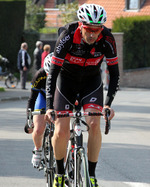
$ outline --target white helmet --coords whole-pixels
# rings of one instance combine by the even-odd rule
[[[53,52],[49,54],[45,57],[44,62],[44,69],[46,73],[49,73],[50,66],[51,64],[51,60],[54,53]]]
[[[101,6],[100,5],[92,4],[84,4],[80,6],[77,12],[77,14],[79,21],[87,23],[87,24],[99,26],[104,24],[106,21],[107,17],[105,9]]]

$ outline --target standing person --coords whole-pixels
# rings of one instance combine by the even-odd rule
[[[46,91],[46,99],[47,111],[45,115],[45,118],[48,122],[53,121],[51,114],[52,111],[63,113],[69,112],[73,110],[73,105],[76,99],[76,95],[80,94],[81,104],[85,112],[98,112],[109,108],[110,112],[109,121],[114,117],[114,111],[111,107],[111,104],[118,89],[119,74],[118,65],[118,59],[116,49],[116,44],[113,36],[109,30],[103,25],[106,21],[106,11],[102,6],[94,4],[82,4],[77,12],[79,22],[67,24],[57,40],[54,51],[54,55],[52,58],[50,70],[47,80]],[[55,187],[59,182],[59,186],[65,186],[64,181],[64,161],[69,135],[69,125],[70,119],[66,118],[57,118],[57,114],[56,114],[54,135],[52,140],[56,162],[56,171],[54,185]],[[100,117],[98,116],[86,118],[86,121],[90,128],[88,136],[88,163],[91,186],[98,186],[95,171],[101,146],[101,140]],[[103,84],[101,78],[101,74],[100,67],[104,57],[105,55],[110,75],[110,79],[108,91],[104,107],[103,104]]]
[[[45,57],[49,54],[51,50],[51,46],[47,44],[45,46],[44,44],[43,50],[41,63],[41,67],[45,66],[44,65],[44,61]]]
[[[28,47],[28,44],[25,42],[21,44],[21,48],[18,53],[18,57],[17,59],[18,63],[17,61],[18,68],[20,72],[20,76],[21,86],[22,89],[26,89],[27,72],[27,70],[28,70],[31,63],[31,60],[29,55],[27,51]]]
[[[37,41],[36,43],[36,47],[33,53],[34,58],[34,62],[33,63],[36,71],[40,69],[41,67],[41,59],[42,51],[43,43],[41,41]]]

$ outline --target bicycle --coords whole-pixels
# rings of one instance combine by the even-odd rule
[[[53,135],[54,129],[54,124],[52,123],[50,124],[46,124],[46,129],[44,134],[43,145],[44,158],[41,161],[41,166],[40,164],[39,170],[43,170],[44,168],[44,172],[46,179],[46,186],[48,187],[52,187],[53,185],[55,170],[55,161],[54,157],[52,144],[51,139]]]
[[[46,186],[48,187],[52,187],[53,185],[55,170],[55,161],[53,151],[52,143],[51,139],[54,133],[54,124],[52,123],[50,124],[46,123],[46,126],[43,138],[43,143],[42,147],[43,155],[44,157],[41,159],[41,163],[38,169],[40,170],[38,171],[44,170],[44,175],[46,179]],[[28,109],[29,116],[28,119],[28,124],[29,128],[32,128],[32,121],[33,115],[38,115],[45,114],[45,112],[44,110],[40,111],[37,111],[31,112],[31,109]]]
[[[81,106],[77,106],[76,108],[75,106],[75,112],[71,113],[63,114],[57,114],[58,119],[59,118],[68,117],[74,118],[74,122],[70,124],[70,138],[68,143],[66,159],[64,166],[65,166],[66,178],[65,184],[70,187],[83,187],[84,185],[87,187],[91,187],[91,185],[88,171],[87,156],[85,150],[83,146],[83,131],[88,131],[89,127],[87,123],[81,119],[82,117],[91,116],[100,116],[104,115],[100,112],[81,112]],[[42,161],[43,168],[45,168],[47,180],[47,187],[52,187],[53,183],[53,178],[55,171],[55,163],[53,155],[53,148],[51,142],[51,138],[53,135],[54,129],[54,125],[53,127],[52,122],[49,126],[49,133],[48,131],[49,136],[44,134],[43,146],[43,150],[45,150],[44,146],[47,145],[46,151],[47,149],[48,151],[46,155],[44,152],[44,158]],[[105,134],[108,134],[110,129],[110,122],[108,118],[110,111],[106,109],[106,117]],[[42,110],[43,111],[38,111],[32,112],[32,115],[36,115],[45,114],[46,111]],[[81,128],[81,124],[85,125],[87,128],[87,130],[82,130]],[[50,138],[49,139],[47,144],[45,140],[45,136]],[[46,126],[46,130],[47,132],[47,128]],[[52,131],[50,130],[52,127]],[[48,163],[48,167],[46,166]],[[47,164],[44,163],[46,162]]]
[[[4,77],[4,82],[7,88],[16,88],[18,84],[19,81],[18,80],[10,71],[10,68],[8,66],[9,62],[7,58],[2,57],[1,60],[1,62],[4,64],[0,64],[4,67],[5,71],[4,72],[0,71],[0,76]],[[2,69],[2,68],[0,65],[1,69]]]

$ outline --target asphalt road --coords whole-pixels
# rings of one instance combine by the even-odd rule
[[[118,92],[113,104],[113,107],[116,112],[115,117],[112,122],[112,127],[109,135],[104,135],[104,121],[102,118],[101,129],[102,127],[103,141],[102,148],[100,153],[99,162],[97,168],[97,176],[100,187],[150,187],[150,131],[150,90],[126,89]],[[26,187],[24,186],[32,187],[45,187],[45,182],[42,170],[40,172],[33,168],[30,162],[32,155],[33,144],[31,136],[24,133],[23,129],[25,121],[26,101],[10,101],[8,102],[0,102],[0,187]]]

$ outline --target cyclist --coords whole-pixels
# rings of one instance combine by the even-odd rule
[[[102,6],[94,4],[83,4],[78,8],[77,14],[79,21],[68,24],[64,26],[60,35],[57,40],[52,59],[49,73],[47,78],[46,89],[46,106],[47,110],[45,116],[46,121],[50,122],[50,121],[54,122],[53,116],[51,114],[52,111],[63,113],[69,112],[73,110],[73,105],[76,99],[76,95],[80,93],[81,103],[84,110],[90,112],[96,112],[104,110],[109,107],[110,111],[109,121],[114,117],[114,111],[111,107],[111,104],[118,89],[119,79],[118,59],[116,49],[116,44],[113,36],[109,30],[103,25],[106,21],[106,12]],[[57,118],[56,114],[55,125],[55,130],[52,142],[53,143],[54,153],[56,161],[56,172],[54,182],[54,186],[65,186],[64,177],[64,166],[63,164],[69,136],[69,123],[70,119],[66,118]],[[101,146],[100,116],[86,118],[86,121],[90,127],[88,139],[88,157],[89,173],[92,186],[98,186],[95,171]],[[100,66],[105,55],[110,77],[110,79],[108,91],[105,103],[103,108],[103,86],[101,78]]]
[[[28,109],[31,109],[31,111],[37,110],[46,109],[46,98],[45,94],[46,78],[49,71],[50,64],[51,62],[51,58],[53,54],[54,53],[51,53],[45,58],[44,63],[44,68],[40,68],[36,73],[31,82],[31,87],[32,85],[31,91],[30,98],[29,96],[27,107],[27,121],[29,117],[28,115],[29,115]],[[35,147],[33,151],[33,156],[31,161],[34,167],[37,168],[39,167],[41,161],[42,151],[42,141],[43,135],[45,128],[45,123],[44,116],[42,115],[38,115],[33,117],[33,124],[31,124],[33,128],[34,129],[29,128],[29,124],[26,124],[25,127],[25,132],[30,133],[32,133],[32,136]]]

